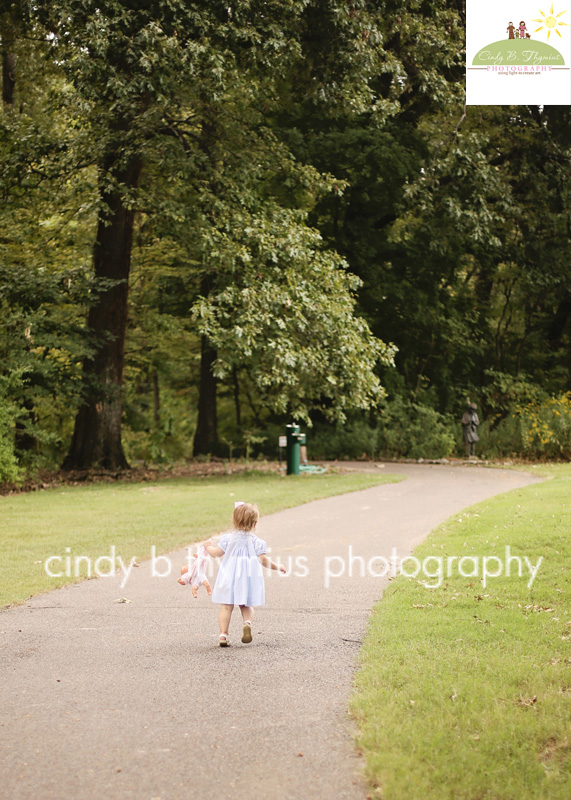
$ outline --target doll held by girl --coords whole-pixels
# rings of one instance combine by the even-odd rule
[[[184,565],[181,569],[181,576],[177,582],[182,585],[191,585],[193,598],[197,598],[198,593],[198,589],[201,585],[205,586],[208,595],[212,595],[210,584],[206,576],[206,565],[208,561],[208,554],[204,545],[201,545],[197,553],[193,553],[194,561],[190,564]]]

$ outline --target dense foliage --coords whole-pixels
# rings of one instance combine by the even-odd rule
[[[292,417],[315,427],[314,454],[444,456],[460,448],[458,420],[468,397],[480,406],[484,453],[568,456],[571,303],[569,110],[565,107],[467,107],[463,106],[463,3],[432,0],[428,3],[321,0],[252,2],[65,0],[40,5],[14,0],[0,14],[3,91],[0,129],[0,481],[41,466],[123,468],[133,459],[166,460],[206,454],[275,453],[276,436]],[[532,417],[545,434],[535,437]]]

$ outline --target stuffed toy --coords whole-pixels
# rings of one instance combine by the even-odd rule
[[[198,552],[193,554],[194,560],[191,565],[184,565],[181,569],[181,576],[178,580],[179,585],[192,585],[192,596],[197,599],[198,589],[201,585],[204,585],[208,594],[211,595],[212,591],[206,576],[206,564],[209,557],[204,545],[200,545]]]

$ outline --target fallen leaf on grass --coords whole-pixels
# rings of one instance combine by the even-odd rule
[[[533,705],[537,702],[537,696],[534,695],[532,698],[524,698],[520,696],[516,702],[516,704],[518,704],[524,706],[529,707]]]

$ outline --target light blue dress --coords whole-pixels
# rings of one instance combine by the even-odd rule
[[[266,542],[250,532],[240,531],[234,531],[221,536],[218,545],[225,553],[221,563],[212,594],[212,601],[216,603],[253,606],[261,606],[265,604],[265,590],[262,564],[258,561],[258,556],[266,553],[267,547]]]

